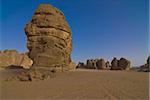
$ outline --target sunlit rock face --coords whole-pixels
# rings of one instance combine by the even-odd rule
[[[61,11],[49,4],[41,4],[37,9],[34,14],[30,23],[27,24],[25,28],[25,32],[27,36],[27,47],[29,50],[29,56],[33,61],[33,67],[37,67],[50,68],[54,67],[57,68],[63,68],[69,66],[69,65],[71,61],[71,57],[70,59],[72,48],[72,33],[70,28],[66,20],[64,15]]]
[[[0,51],[0,67],[5,68],[11,67],[9,68],[13,67],[12,68],[16,66],[20,67],[21,69],[21,67],[27,69],[29,69],[32,65],[33,61],[27,56],[28,55],[24,53],[20,54],[18,51],[14,50],[3,50],[5,51]]]

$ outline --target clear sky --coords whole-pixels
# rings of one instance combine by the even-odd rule
[[[136,65],[140,65],[145,63],[149,53],[148,41],[149,35],[148,25],[149,23],[149,0],[1,0],[1,19],[0,24],[1,28],[0,35],[0,50],[9,49],[16,49],[21,52],[27,51],[26,44],[26,36],[24,32],[24,28],[27,23],[30,22],[33,15],[35,11],[39,4],[44,3],[49,3],[58,8],[64,13],[69,24],[72,30],[73,36],[73,46],[72,59],[76,62],[80,61],[84,61],[91,58],[102,58],[110,60],[114,57],[120,58],[121,57],[125,57],[131,60],[134,66]]]

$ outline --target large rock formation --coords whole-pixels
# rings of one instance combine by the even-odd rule
[[[111,69],[114,70],[119,70],[122,69],[118,66],[118,62],[117,58],[113,58],[113,60],[111,62]]]
[[[30,68],[31,64],[32,66],[33,61],[25,54],[20,54],[15,50],[3,50],[5,51],[0,51],[0,67],[4,67],[4,68],[12,66],[12,67],[15,66],[13,67],[17,66],[22,67],[26,69]]]
[[[111,63],[111,69],[114,70],[129,70],[131,67],[131,62],[128,60],[124,58],[122,58],[119,60],[116,59],[118,58],[114,58]]]
[[[84,64],[84,63],[79,62],[78,66],[75,68],[79,68],[94,69],[108,70],[112,69],[110,70],[129,70],[131,67],[131,62],[128,60],[124,58],[122,58],[119,60],[116,59],[118,58],[114,58],[111,62],[111,66],[109,62],[110,61],[105,61],[105,60],[101,58],[102,59],[97,59],[93,60],[95,59],[87,60],[87,61],[85,65]]]
[[[72,33],[70,28],[66,20],[64,15],[61,11],[49,4],[41,4],[35,12],[34,16],[32,17],[32,21],[28,24],[27,24],[25,28],[25,32],[27,36],[27,47],[29,50],[29,56],[33,61],[33,68],[48,68],[46,69],[54,68],[59,69],[67,68],[69,65],[71,61],[70,54],[71,56],[72,46]]]
[[[106,69],[106,67],[105,60],[103,59],[99,59],[96,63],[98,69]]]
[[[150,55],[147,60],[147,63],[141,66],[140,67],[140,71],[146,72],[150,72]]]
[[[148,56],[147,60],[147,64],[150,65],[150,56]]]
[[[128,60],[124,58],[120,58],[118,65],[118,66],[124,70],[129,70],[131,67],[131,62]]]
[[[87,60],[87,62],[86,67],[90,69],[97,69],[96,60],[90,59],[92,60]]]
[[[108,60],[105,64],[106,68],[107,69],[111,69],[109,61]]]
[[[75,67],[78,68],[86,68],[86,67],[83,62],[79,62],[77,66]]]
[[[105,60],[103,59],[88,59],[86,62],[86,64],[82,63],[84,62],[79,62],[76,68],[80,68],[91,69],[110,69],[110,66],[108,60],[105,64]]]

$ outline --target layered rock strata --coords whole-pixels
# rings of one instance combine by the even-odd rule
[[[86,64],[82,63],[84,62],[79,62],[79,63],[76,68],[80,68],[93,69],[107,70],[111,70],[109,69],[114,70],[129,70],[131,67],[131,62],[128,60],[124,58],[120,58],[120,60],[119,60],[116,58],[114,58],[111,62],[111,66],[109,62],[110,61],[106,61],[103,59],[94,59],[96,60],[93,59],[87,60]]]
[[[32,66],[33,62],[27,55],[28,54],[23,53],[21,54],[15,50],[3,50],[5,51],[0,51],[0,67],[6,68],[10,67],[8,68],[13,68],[17,67],[17,66],[21,68],[21,67],[27,69],[28,69]]]
[[[70,28],[66,20],[64,15],[61,11],[49,4],[41,4],[37,9],[34,14],[30,23],[27,24],[25,28],[25,32],[27,36],[27,47],[29,50],[29,56],[33,61],[33,68],[45,68],[49,69],[51,68],[60,69],[67,68],[71,62],[71,58],[72,44],[72,33]]]

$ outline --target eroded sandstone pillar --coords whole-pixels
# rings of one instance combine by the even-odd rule
[[[29,56],[33,61],[33,67],[36,68],[59,68],[66,67],[70,64],[71,60],[72,42],[72,33],[70,28],[66,20],[64,15],[61,11],[49,4],[41,4],[37,9],[34,14],[30,23],[27,24],[25,28],[25,32],[27,36],[27,47],[29,50]]]

